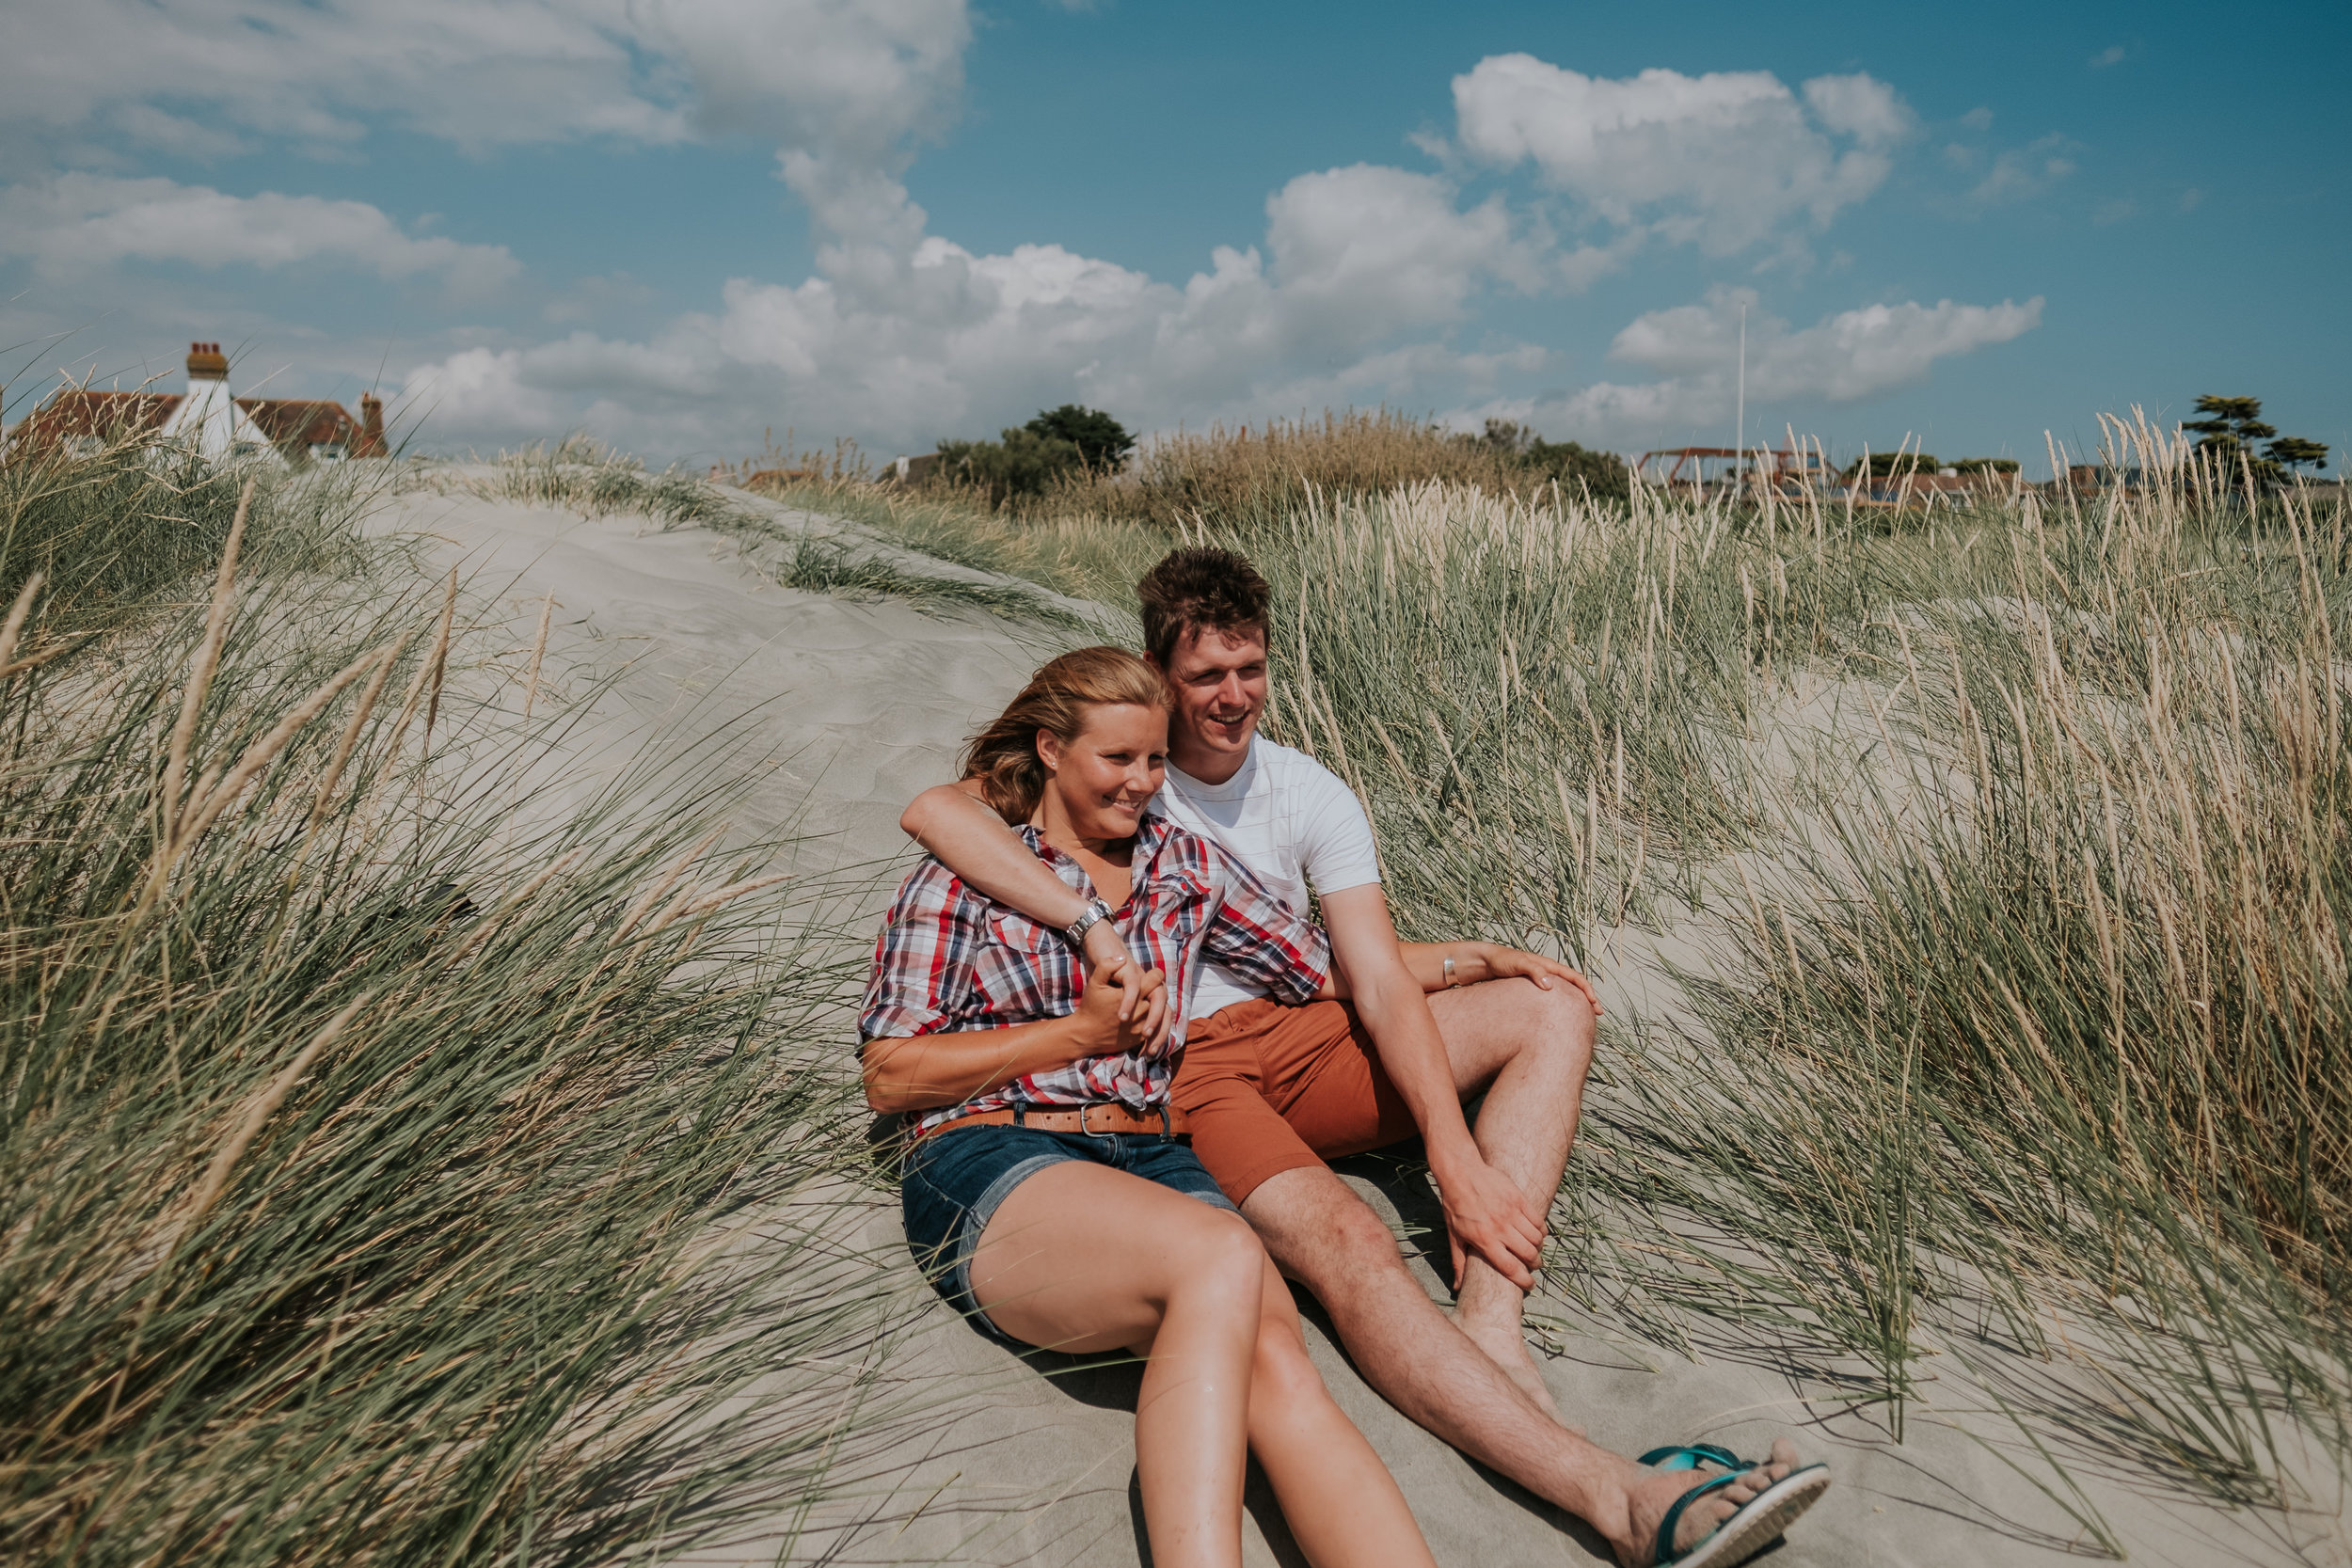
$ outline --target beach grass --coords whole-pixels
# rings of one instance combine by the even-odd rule
[[[2289,1508],[2351,1442],[2352,1066],[2346,741],[2352,524],[2337,504],[2243,498],[2140,420],[2106,424],[2113,462],[2173,479],[2133,493],[2028,492],[2007,503],[1895,515],[1774,499],[1758,509],[1636,491],[1629,505],[1422,479],[1375,494],[1241,489],[1148,535],[1127,515],[1006,515],[868,492],[835,504],[887,512],[909,545],[1131,601],[1134,574],[1175,539],[1232,545],[1276,587],[1271,736],[1316,753],[1366,800],[1401,929],[1424,941],[1474,935],[1549,950],[1644,987],[1643,1006],[1612,1019],[1545,1270],[1576,1331],[1684,1353],[1753,1356],[1899,1438],[1909,1419],[1960,1424],[2074,1514],[2079,1548],[2112,1552],[2117,1537],[2070,1477],[2084,1468],[2245,1505]]]
[[[724,751],[692,750],[580,801],[525,808],[527,780],[562,757],[563,715],[522,718],[523,658],[484,649],[458,616],[455,585],[409,588],[346,527],[361,474],[160,471],[130,447],[82,457],[54,452],[0,467],[12,612],[0,631],[0,1542],[16,1563],[605,1561],[693,1543],[811,1504],[859,1429],[862,1391],[894,1310],[881,1267],[822,1235],[850,1158],[854,1098],[824,1030],[844,979],[838,934],[796,913],[761,874],[775,847],[712,851],[734,776]]]

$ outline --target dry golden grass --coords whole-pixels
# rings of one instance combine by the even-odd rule
[[[1300,503],[1311,494],[1360,496],[1385,493],[1403,485],[1433,481],[1479,489],[1490,495],[1523,494],[1541,486],[1500,451],[1387,409],[1326,412],[1321,419],[1270,420],[1258,426],[1168,436],[1145,447],[1134,474],[1071,484],[1040,510],[1095,511],[1112,518],[1134,518],[1170,524],[1191,517],[1236,518]]]

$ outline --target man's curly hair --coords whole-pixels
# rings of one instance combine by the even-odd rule
[[[1138,583],[1145,652],[1165,669],[1187,633],[1213,629],[1232,635],[1249,631],[1267,636],[1271,591],[1263,578],[1247,560],[1233,551],[1197,546],[1172,551],[1149,571]]]

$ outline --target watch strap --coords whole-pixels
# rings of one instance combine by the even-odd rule
[[[1089,897],[1085,911],[1064,930],[1065,939],[1074,950],[1083,950],[1086,936],[1095,925],[1110,918],[1111,911],[1099,897]]]

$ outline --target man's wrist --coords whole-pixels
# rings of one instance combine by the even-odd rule
[[[1446,989],[1483,982],[1495,977],[1490,957],[1495,944],[1481,941],[1458,941],[1445,944],[1440,964],[1440,973]]]
[[[1433,1138],[1424,1132],[1424,1146],[1432,1175],[1441,1188],[1468,1163],[1483,1163],[1484,1157],[1465,1125],[1452,1135],[1440,1134]]]
[[[1081,912],[1064,926],[1064,936],[1074,949],[1083,952],[1094,929],[1111,919],[1111,911],[1098,896],[1082,899]]]

